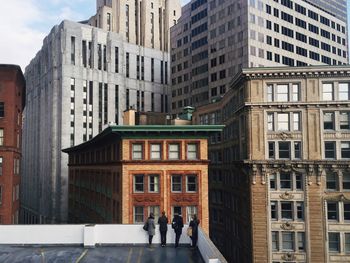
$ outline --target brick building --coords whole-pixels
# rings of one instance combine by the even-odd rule
[[[270,262],[274,263],[291,262],[350,262],[350,98],[350,66],[311,66],[294,68],[281,67],[275,68],[258,68],[244,69],[232,79],[230,90],[220,101],[198,108],[194,116],[196,124],[226,124],[223,133],[211,138],[209,148],[209,183],[210,237],[229,262]]]
[[[25,80],[22,72],[19,66],[15,65],[9,65],[1,64],[0,67],[0,224],[14,224],[18,223],[19,209],[19,195],[20,173],[21,145],[22,119],[22,113],[24,105],[25,91]]]
[[[209,226],[208,215],[208,169],[207,140],[210,133],[221,131],[223,127],[218,125],[210,126],[176,125],[132,125],[128,126],[110,126],[91,140],[77,146],[64,150],[69,156],[69,223],[120,223],[125,224],[142,223],[152,211],[157,218],[164,209],[170,218],[177,212],[181,213],[186,224],[192,214],[197,214],[201,222],[202,228],[208,233]]]

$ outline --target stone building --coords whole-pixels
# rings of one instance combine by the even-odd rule
[[[24,77],[20,67],[15,65],[0,64],[0,224],[18,224],[20,204],[19,194],[20,188],[20,167],[21,151],[22,129],[22,114],[25,103],[25,97],[26,89]]]
[[[64,150],[69,156],[69,223],[103,223],[142,224],[152,211],[155,215],[156,220],[163,210],[171,220],[176,212],[182,214],[185,223],[189,223],[191,215],[197,214],[201,222],[201,226],[207,234],[209,230],[208,199],[208,155],[207,140],[208,136],[222,130],[222,125],[127,125],[123,126],[110,126],[101,133],[89,141],[71,148]]]
[[[172,111],[174,115],[180,113],[183,107],[205,105],[221,98],[229,88],[232,77],[244,67],[281,66],[331,65],[349,64],[346,12],[347,0],[315,0],[311,1],[301,0],[274,0],[242,0],[193,0],[182,8],[182,15],[176,25],[171,28],[171,59]]]
[[[143,112],[168,112],[170,88],[169,83],[169,54],[164,47],[165,40],[161,42],[156,38],[154,47],[147,42],[135,42],[131,32],[129,40],[126,36],[124,18],[118,14],[111,16],[113,24],[120,20],[117,31],[102,25],[108,17],[102,16],[98,27],[88,25],[88,21],[78,23],[64,20],[60,25],[55,26],[44,40],[43,46],[27,67],[25,74],[27,82],[27,105],[25,115],[23,149],[23,185],[22,200],[23,222],[35,223],[67,222],[68,184],[67,156],[62,154],[61,149],[85,142],[102,131],[108,123],[122,124],[121,112],[132,107]],[[165,12],[163,19],[168,19],[167,14],[171,15],[171,20],[176,20],[181,11],[176,9],[180,0],[158,1],[159,5],[147,0],[140,1],[145,8],[142,14],[153,10]],[[110,10],[109,1],[97,1],[98,18],[103,10]],[[130,5],[130,31],[133,28],[131,24],[137,17]],[[118,1],[117,11],[125,10],[126,2]],[[142,22],[142,27],[151,28],[151,21],[148,19]],[[160,30],[158,25],[164,25],[163,20],[154,24],[154,30]],[[163,27],[164,35],[170,29]],[[164,39],[168,36],[162,35]]]
[[[209,148],[209,198],[210,236],[229,262],[349,262],[350,244],[350,74],[350,66],[310,66],[289,68],[285,67],[244,69],[233,78],[229,91],[220,101],[200,107],[195,111],[195,122],[199,124],[226,124],[221,135],[211,136]]]

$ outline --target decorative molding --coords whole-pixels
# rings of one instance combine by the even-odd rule
[[[295,228],[295,227],[292,223],[288,222],[284,222],[286,223],[281,224],[280,228],[284,230],[294,230]]]
[[[322,165],[318,165],[317,169],[317,173],[316,178],[317,185],[321,185],[321,178],[325,173],[325,171]]]
[[[294,195],[290,193],[287,191],[285,192],[279,196],[281,199],[286,200],[290,200],[294,198]]]
[[[342,194],[327,196],[324,198],[326,201],[350,201],[350,193],[348,194],[344,194],[344,193]]]
[[[143,196],[139,196],[141,197],[134,197],[134,200],[137,202],[156,202],[157,200],[157,198],[153,197]]]
[[[267,176],[266,165],[261,165],[261,184],[264,185],[265,185],[267,180]]]
[[[283,132],[279,134],[280,138],[284,141],[288,139],[291,139],[292,138],[291,134],[284,132]]]
[[[172,200],[176,202],[194,202],[194,198],[186,196],[172,196]]]
[[[289,252],[284,254],[283,254],[281,258],[286,261],[294,261],[296,260],[296,256],[293,254]]]
[[[307,171],[307,177],[308,185],[312,185],[312,177],[314,173],[314,167],[311,165],[309,165]]]

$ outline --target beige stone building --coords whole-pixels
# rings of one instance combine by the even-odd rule
[[[257,68],[245,69],[232,80],[230,89],[221,101],[198,108],[194,120],[199,124],[208,124],[221,123],[226,125],[221,136],[213,136],[210,141],[209,156],[211,162],[209,173],[210,234],[212,239],[230,262],[350,262],[350,66],[311,66],[294,68]]]
[[[117,32],[124,36],[125,41],[134,44],[143,46],[148,48],[152,48],[168,52],[170,45],[170,27],[176,24],[178,19],[181,15],[181,4],[179,0],[96,0],[97,6],[97,14],[89,19],[89,24],[107,31]]]

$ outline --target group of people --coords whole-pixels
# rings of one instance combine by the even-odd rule
[[[200,222],[196,215],[192,215],[187,232],[188,236],[193,240],[191,245],[193,248],[197,246],[198,234],[198,226]],[[175,234],[175,247],[178,247],[180,238],[182,233],[182,230],[184,226],[183,219],[179,213],[175,214],[173,219],[171,225],[174,230]],[[168,227],[168,219],[166,215],[165,211],[163,211],[162,216],[158,218],[159,229],[161,237],[161,246],[165,248],[166,242],[166,238]],[[149,245],[151,245],[153,237],[155,234],[156,225],[155,224],[154,214],[151,212],[143,228],[148,232],[149,238]]]

